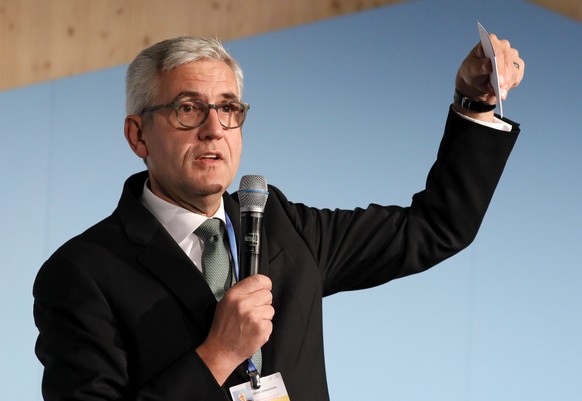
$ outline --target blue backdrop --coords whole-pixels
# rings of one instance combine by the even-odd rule
[[[329,381],[332,400],[468,400],[576,400],[582,393],[582,273],[580,267],[582,141],[579,106],[582,89],[582,25],[520,0],[416,1],[226,43],[246,71],[245,100],[253,105],[244,130],[244,154],[239,174],[259,173],[284,190],[290,199],[319,207],[352,208],[370,203],[409,204],[412,194],[423,188],[425,176],[435,157],[459,64],[478,40],[476,22],[512,42],[526,61],[526,78],[504,105],[505,116],[522,123],[522,132],[476,241],[465,251],[428,272],[371,290],[336,295],[325,300],[325,337]],[[0,93],[0,181],[2,185],[0,280],[0,400],[39,401],[42,369],[33,352],[37,333],[32,320],[32,283],[39,266],[61,243],[109,214],[116,204],[125,177],[144,168],[125,143],[123,135],[125,66]],[[2,55],[2,62],[10,62],[10,55]]]

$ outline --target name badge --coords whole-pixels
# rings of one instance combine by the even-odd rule
[[[229,390],[233,401],[291,401],[286,390],[282,377],[280,373],[274,373],[272,375],[261,377],[261,387],[258,389],[253,389],[248,381],[239,385],[231,387]]]

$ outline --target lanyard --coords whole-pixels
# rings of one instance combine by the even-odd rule
[[[233,255],[238,255],[238,252],[236,244],[236,239],[232,223],[228,215],[225,212],[226,228],[228,236],[228,240],[230,249],[230,258],[232,262],[235,276],[238,283],[239,279],[239,272],[238,257],[233,257]],[[246,372],[249,377],[251,386],[254,389],[259,389],[261,386],[261,378],[260,374],[251,359],[250,357],[247,361],[247,368]]]
[[[229,216],[225,212],[226,228],[228,236],[228,240],[230,249],[230,258],[233,264],[235,277],[238,283],[239,277],[239,272],[238,257],[234,257],[233,255],[238,255],[238,251],[237,248],[235,235],[231,220],[230,220]]]

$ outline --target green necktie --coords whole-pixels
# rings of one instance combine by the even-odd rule
[[[222,221],[216,218],[212,218],[207,220],[203,223],[195,230],[195,234],[203,241],[202,264],[203,274],[206,280],[217,300],[220,301],[224,295],[227,288],[231,286],[232,277],[229,281],[230,271],[230,262],[228,253],[225,246],[223,237],[224,229]],[[262,353],[260,348],[251,358],[258,372],[260,372],[262,367]]]
[[[202,264],[202,268],[203,274],[218,302],[223,297],[226,290],[232,284],[228,281],[230,270],[230,263],[228,253],[224,244],[223,235],[224,230],[222,222],[218,219],[212,218],[207,220],[195,230],[195,234],[203,241]]]

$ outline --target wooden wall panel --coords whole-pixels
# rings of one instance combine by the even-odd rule
[[[582,0],[528,0],[532,3],[534,3],[553,11],[567,16],[573,19],[578,21],[582,21]]]
[[[402,1],[397,0],[128,0],[0,0],[0,90],[7,89],[127,63],[144,47],[165,38],[180,35],[216,36],[224,40],[239,38]]]
[[[164,38],[180,35],[216,36],[224,40],[228,40],[285,28],[322,19],[404,1],[400,0],[0,0],[0,91],[12,88],[127,63],[144,47]],[[582,0],[528,0],[534,3],[582,22]]]

